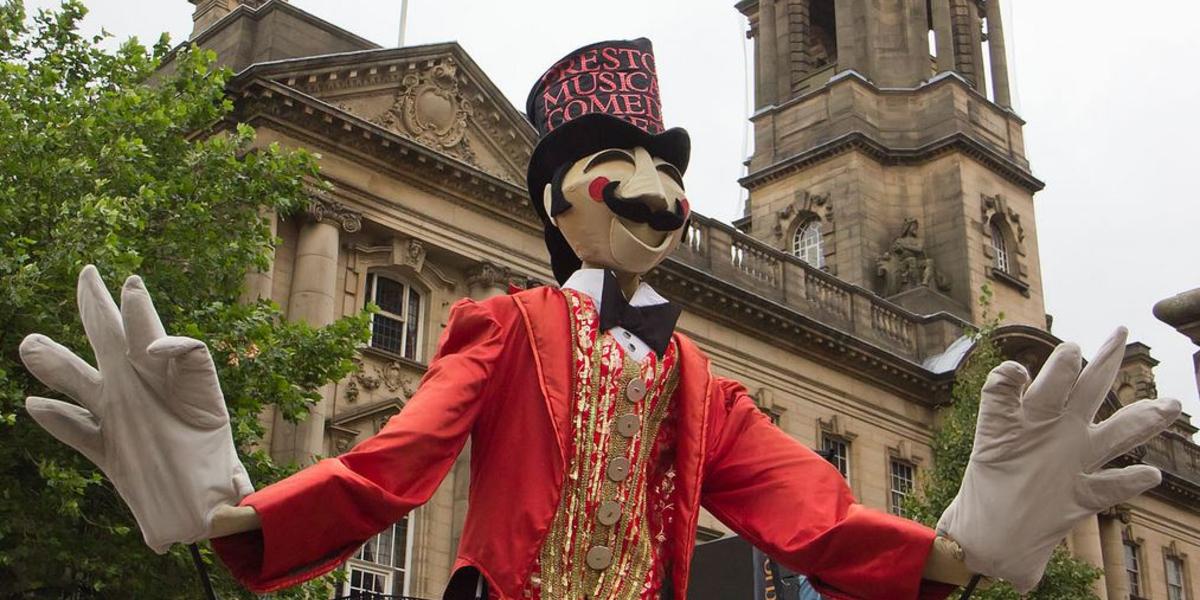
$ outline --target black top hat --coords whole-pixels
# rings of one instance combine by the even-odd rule
[[[545,237],[555,277],[561,285],[580,265],[580,261],[556,227],[551,224],[543,203],[543,190],[558,168],[606,148],[629,148],[641,146],[685,173],[690,155],[690,137],[682,127],[664,130],[659,89],[652,46],[648,39],[640,38],[635,40],[598,42],[573,51],[557,62],[534,85],[527,99],[526,114],[540,136],[531,158],[527,173],[527,183],[532,205],[545,224]]]

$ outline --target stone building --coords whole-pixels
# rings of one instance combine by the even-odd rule
[[[709,354],[718,373],[742,380],[780,427],[808,446],[828,449],[862,502],[895,513],[929,461],[936,407],[948,401],[955,370],[970,348],[962,339],[964,327],[985,317],[975,298],[984,283],[994,290],[993,311],[1003,311],[1002,349],[1035,370],[1056,343],[1044,310],[1033,196],[1042,186],[1025,158],[1021,118],[1011,109],[999,0],[741,0],[755,49],[755,150],[742,183],[750,193],[744,217],[731,225],[696,215],[686,244],[649,278],[658,290],[686,308],[679,326]],[[307,215],[275,220],[280,243],[271,270],[249,275],[247,297],[273,297],[290,317],[320,326],[373,302],[382,307],[355,374],[324,391],[322,404],[298,427],[266,414],[273,425],[265,442],[277,459],[304,461],[345,451],[402,409],[423,373],[454,300],[505,294],[509,286],[552,281],[537,218],[527,204],[523,173],[536,137],[522,116],[457,43],[385,49],[280,0],[190,0],[195,6],[193,42],[212,49],[238,73],[230,85],[238,120],[256,127],[261,142],[317,151],[333,192],[314,192]],[[1195,598],[1200,589],[1190,575],[1200,552],[1200,453],[1186,416],[1168,432],[1117,462],[1145,461],[1164,467],[1161,487],[1086,524],[1067,540],[1075,554],[1107,570],[1096,591],[1101,598]],[[428,598],[441,596],[466,510],[468,475],[464,456],[427,504],[369,543],[349,564],[348,587]],[[1134,343],[1104,412],[1155,393],[1149,347]],[[703,539],[725,535],[726,527],[707,515],[701,522]]]

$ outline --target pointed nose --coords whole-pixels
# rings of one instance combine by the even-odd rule
[[[651,155],[645,148],[637,147],[634,151],[635,170],[632,176],[621,182],[616,191],[617,197],[627,201],[635,201],[645,204],[654,212],[669,210],[667,197],[659,176],[657,168]]]

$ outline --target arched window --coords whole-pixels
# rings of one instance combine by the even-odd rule
[[[813,219],[797,228],[794,234],[792,242],[792,254],[807,263],[818,268],[823,268],[822,234],[819,220]]]
[[[1000,225],[993,220],[990,225],[991,243],[994,256],[993,266],[996,270],[1007,273],[1009,270],[1009,256],[1003,230]]]
[[[420,291],[401,280],[380,274],[368,274],[367,287],[367,301],[378,305],[379,311],[372,317],[370,346],[376,348],[394,353],[411,360],[419,360],[419,351],[423,299]]]

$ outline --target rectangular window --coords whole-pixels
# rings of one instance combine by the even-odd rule
[[[822,447],[829,456],[829,460],[846,479],[849,480],[850,465],[849,456],[849,442],[845,439],[829,435],[823,435]]]
[[[370,274],[367,283],[367,299],[379,307],[379,311],[372,317],[370,346],[397,354],[408,359],[417,360],[417,350],[419,346],[419,327],[421,316],[421,294],[405,283],[386,277]]]
[[[1124,544],[1124,560],[1130,587],[1131,596],[1138,597],[1142,597],[1142,588],[1140,576],[1140,564],[1139,549],[1138,545],[1132,542],[1126,541]]]
[[[893,459],[890,463],[890,512],[898,516],[906,516],[904,509],[905,499],[912,493],[914,486],[914,468],[911,464]]]
[[[348,575],[344,583],[343,596],[353,599],[365,600],[383,595],[403,596],[407,594],[406,583],[408,568],[407,561],[411,543],[407,516],[399,522],[368,540],[347,563]]]
[[[1184,566],[1182,558],[1171,556],[1167,556],[1165,560],[1166,581],[1168,594],[1168,600],[1186,600],[1185,589]]]

